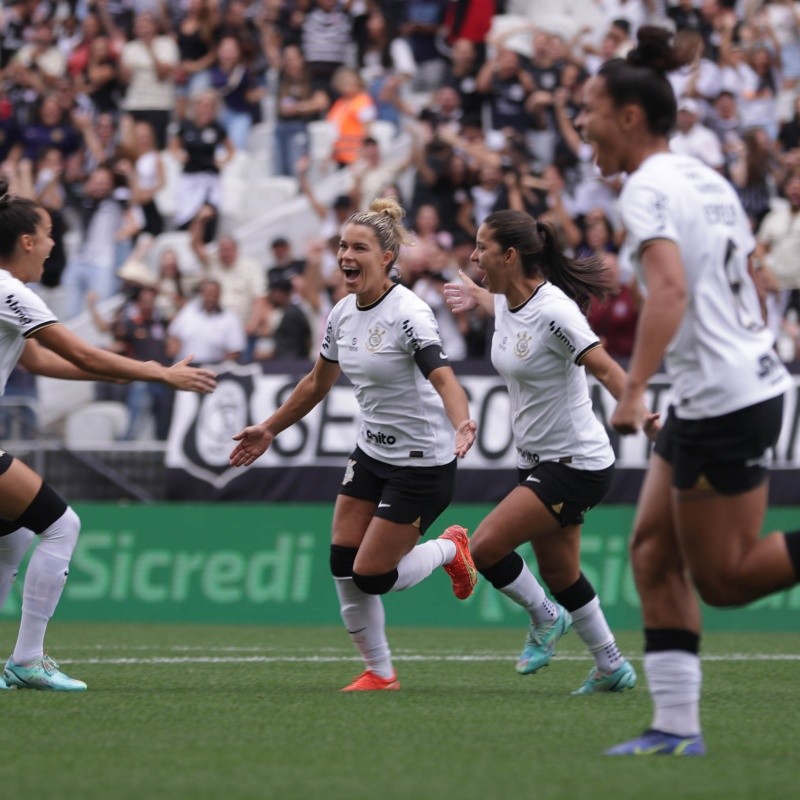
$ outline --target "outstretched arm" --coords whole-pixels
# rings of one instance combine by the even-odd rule
[[[444,296],[448,305],[454,313],[461,313],[479,307],[490,316],[494,316],[494,302],[490,292],[473,281],[463,270],[459,270],[459,276],[463,283],[459,284],[447,283],[444,287]]]
[[[307,415],[329,392],[341,373],[339,364],[319,357],[311,371],[298,384],[286,400],[272,415],[262,422],[245,428],[231,438],[237,442],[229,457],[231,466],[249,466],[267,450],[275,437],[281,432]]]
[[[469,411],[466,393],[456,377],[451,367],[443,366],[435,369],[429,375],[429,380],[441,397],[447,414],[455,430],[455,442],[454,453],[460,458],[464,457],[476,439],[477,423],[469,417]]]

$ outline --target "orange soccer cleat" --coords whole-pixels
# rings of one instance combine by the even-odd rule
[[[365,691],[400,690],[400,684],[397,678],[396,674],[387,679],[381,677],[371,671],[367,670],[358,677],[349,685],[339,690],[344,692]]]
[[[444,565],[444,569],[450,577],[452,582],[453,592],[458,599],[466,599],[472,594],[478,579],[478,574],[469,549],[469,541],[466,528],[456,525],[450,525],[439,538],[452,541],[456,547],[456,557],[448,564]]]

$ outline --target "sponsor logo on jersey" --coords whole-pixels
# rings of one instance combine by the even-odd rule
[[[369,333],[369,338],[368,336],[366,347],[369,352],[373,353],[380,349],[382,342],[382,338],[385,334],[386,330],[376,326],[377,327],[368,329]]]
[[[348,348],[350,351],[355,352],[358,350],[358,342],[357,337],[353,337]]]
[[[550,330],[556,338],[560,339],[567,347],[571,354],[576,351],[576,347],[568,337],[556,323],[557,322],[551,320],[549,324]]]
[[[387,435],[381,431],[373,432],[368,429],[366,431],[366,438],[368,442],[378,446],[390,447],[397,443],[396,437],[392,435]]]
[[[526,357],[529,352],[531,336],[527,331],[520,331],[517,335],[517,341],[513,351],[516,357],[520,359]]]
[[[660,192],[653,191],[649,204],[649,210],[654,218],[655,228],[658,231],[662,231],[666,227],[667,215],[667,196]]]
[[[33,322],[33,318],[29,316],[27,311],[15,298],[14,294],[9,294],[6,299],[6,303],[9,307],[19,318],[22,323],[27,325]]]
[[[538,463],[540,458],[537,454],[518,447],[517,450],[520,456],[525,460],[534,463]]]
[[[325,335],[323,339],[322,346],[322,350],[327,350],[331,347],[333,333],[332,328],[332,324],[328,322]]]
[[[405,334],[411,341],[413,351],[416,352],[421,349],[413,327],[411,324],[409,319],[405,319],[402,324],[402,328]]]

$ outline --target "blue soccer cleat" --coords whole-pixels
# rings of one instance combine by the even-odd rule
[[[87,685],[82,681],[71,678],[62,672],[55,661],[46,654],[41,658],[27,665],[15,664],[10,658],[6,663],[3,678],[10,687],[14,686],[19,688],[58,691],[86,691]]]
[[[616,746],[606,751],[604,755],[635,755],[700,756],[707,754],[702,734],[685,737],[650,729],[646,731],[640,736]]]
[[[0,677],[0,691],[13,689],[13,687],[8,685],[5,681],[1,674]]]
[[[570,693],[574,695],[586,695],[595,693],[620,692],[633,688],[636,684],[637,676],[631,664],[626,659],[619,668],[608,674],[602,672],[595,668],[591,670],[585,682],[576,690]]]
[[[557,606],[558,616],[553,622],[535,624],[531,623],[524,648],[516,664],[516,671],[523,675],[531,674],[548,665],[555,651],[558,641],[570,629],[572,622],[571,616],[568,611],[561,606]]]

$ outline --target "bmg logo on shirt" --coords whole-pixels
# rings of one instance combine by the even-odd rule
[[[368,429],[366,431],[366,437],[367,441],[377,446],[392,447],[396,442],[396,437],[392,435],[387,435],[380,431],[374,433]]]
[[[550,320],[549,327],[552,333],[565,344],[571,353],[576,352],[576,347],[556,323],[557,322]]]
[[[402,322],[402,327],[405,334],[411,341],[413,348],[415,352],[420,350],[420,346],[418,341],[416,337],[414,329],[410,322],[411,321],[407,319]]]
[[[26,309],[23,308],[15,298],[13,294],[9,294],[7,297],[6,302],[9,307],[20,319],[23,324],[29,324],[34,320],[26,313]]]

